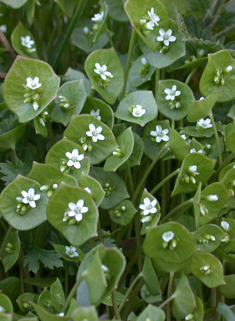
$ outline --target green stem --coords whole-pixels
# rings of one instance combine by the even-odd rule
[[[169,299],[171,297],[172,287],[174,279],[174,274],[172,271],[170,274],[168,286],[167,295],[167,299]],[[167,304],[167,321],[171,321],[171,307],[170,300]]]
[[[142,278],[142,273],[138,274],[136,278],[133,281],[129,287],[118,309],[119,314],[122,311],[123,307],[127,300],[127,299],[131,293],[134,287],[137,283],[139,280],[140,279]]]
[[[161,309],[167,304],[175,298],[175,296],[173,295],[167,299],[159,306],[157,307]]]
[[[107,23],[106,25],[106,32],[108,36],[109,40],[110,46],[114,48],[114,46],[110,32],[107,26]]]
[[[112,298],[113,308],[114,314],[116,319],[121,320],[120,314],[118,309],[116,297],[116,292],[115,289],[112,293]]]
[[[185,81],[185,84],[188,85],[191,79],[197,68],[196,68],[192,69],[192,70],[189,74]]]
[[[214,175],[213,176],[213,180],[216,181],[218,177],[220,172],[224,167],[230,163],[235,156],[234,152],[233,154],[232,152],[223,162],[216,171]]]
[[[190,199],[182,203],[176,207],[165,216],[161,221],[161,223],[164,223],[171,219],[174,215],[174,214],[189,205],[192,206],[193,202],[193,199]]]
[[[155,73],[155,100],[157,98],[158,86],[158,81],[160,80],[161,74],[161,69],[157,69]]]
[[[157,155],[156,157],[152,162],[142,177],[142,178],[137,187],[133,196],[132,201],[134,203],[139,195],[140,192],[143,188],[143,186],[148,176],[156,164],[157,162],[165,152],[168,146],[166,144],[160,151]]]
[[[180,169],[178,169],[176,170],[163,179],[163,180],[150,191],[150,194],[154,194],[166,183],[173,177],[179,173]]]
[[[47,114],[47,120],[46,122],[49,136],[51,145],[52,147],[55,143],[55,139],[51,123],[49,114]]]
[[[14,162],[17,157],[16,150],[15,148],[14,148],[12,148],[12,154],[13,158],[12,156],[13,160]]]
[[[219,156],[219,164],[221,167],[222,162],[222,158],[221,147],[218,134],[216,127],[216,126],[212,112],[210,116],[209,116],[211,120],[213,126],[215,137],[216,142]]]
[[[140,231],[140,217],[139,212],[135,215],[134,224],[135,232],[135,236],[137,251],[139,253],[141,252],[141,248]],[[138,270],[139,274],[142,268],[141,260],[141,256],[139,254],[138,259]]]
[[[80,0],[72,18],[70,24],[63,40],[58,53],[55,59],[52,64],[52,68],[54,69],[56,68],[58,64],[62,54],[65,48],[72,33],[78,19],[81,15],[86,2],[86,0]]]
[[[134,193],[134,186],[131,172],[129,160],[128,159],[126,163],[127,165],[127,169],[129,182],[131,194],[131,197]]]
[[[67,310],[70,304],[70,303],[76,292],[78,287],[82,281],[84,277],[82,274],[78,279],[74,285],[67,298],[64,306],[62,312],[66,313]]]
[[[127,81],[129,73],[129,68],[130,70],[132,56],[135,40],[136,33],[134,29],[135,28],[132,28],[131,37],[129,47],[127,60],[125,68],[124,77],[124,84],[122,93],[120,99],[121,97],[121,100],[125,97]]]
[[[103,237],[101,227],[100,220],[98,220],[98,235],[100,243],[103,243]]]

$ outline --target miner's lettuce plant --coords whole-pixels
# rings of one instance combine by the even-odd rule
[[[1,243],[0,248],[0,321],[60,321],[79,321],[118,320],[138,321],[211,320],[235,320],[234,300],[235,296],[235,124],[235,47],[233,39],[235,15],[235,1],[155,0],[103,0],[99,1],[73,0],[0,0],[0,76],[1,80],[0,101],[0,171],[1,175],[0,216]]]

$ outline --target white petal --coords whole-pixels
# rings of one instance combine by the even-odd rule
[[[85,200],[81,199],[77,201],[76,206],[82,208],[84,205],[84,201]]]
[[[30,207],[35,208],[36,206],[36,205],[35,201],[30,201],[29,203]]]
[[[80,213],[79,213],[75,215],[75,220],[77,221],[81,221],[83,217],[84,216]]]

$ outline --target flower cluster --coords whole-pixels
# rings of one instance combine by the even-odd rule
[[[196,126],[196,127],[198,130],[202,130],[203,128],[203,130],[208,129],[213,127],[213,125],[211,123],[211,119],[209,118],[203,119],[203,118],[199,120],[198,119]]]
[[[94,42],[95,33],[97,32],[100,26],[104,20],[104,13],[103,11],[100,13],[98,13],[94,15],[95,16],[91,18],[91,21],[94,22],[94,23],[91,31],[86,25],[83,29],[84,32],[90,40],[92,42]]]
[[[211,240],[212,242],[216,241],[216,239],[213,235],[207,234],[203,235],[205,236],[199,238],[198,241],[200,244],[206,244],[210,242]]]
[[[153,142],[153,143],[157,144],[155,143],[160,143],[162,141],[167,142],[169,140],[169,136],[167,134],[169,133],[169,129],[165,128],[167,129],[161,129],[163,128],[159,125],[156,125],[156,129],[155,131],[151,131],[150,134],[152,136],[151,139]]]
[[[128,108],[128,112],[133,116],[137,118],[139,118],[143,116],[146,112],[146,111],[142,106],[137,104],[138,105],[132,105]]]
[[[116,209],[114,213],[115,213],[116,217],[120,218],[125,212],[126,208],[125,206],[121,206],[121,208],[120,209]]]
[[[139,73],[142,78],[146,76],[149,71],[149,64],[145,57],[142,57],[141,60],[142,66],[140,68]]]
[[[208,264],[200,268],[201,273],[205,275],[209,275],[209,274],[213,273],[213,271],[211,267],[212,266]]]
[[[230,234],[229,236],[230,228],[230,224],[226,221],[221,221],[221,226],[224,231],[227,232],[225,236],[221,241],[223,243],[228,243],[230,240]]]
[[[171,251],[175,249],[177,245],[177,241],[175,237],[175,235],[173,231],[168,231],[164,233],[163,233],[162,237],[163,241],[163,248],[167,248],[171,250]]]
[[[88,152],[92,151],[92,142],[95,143],[99,141],[100,139],[101,141],[105,140],[105,136],[102,134],[101,133],[103,129],[102,126],[98,126],[97,129],[94,124],[89,124],[89,131],[86,131],[86,137],[81,138],[80,141],[80,142],[82,146],[85,151],[87,150]]]
[[[101,121],[100,110],[101,109],[97,109],[95,112],[95,110],[91,110],[90,113],[91,115],[95,117],[99,120]]]
[[[21,45],[22,45],[25,52],[29,54],[31,54],[31,53],[36,51],[36,48],[33,48],[34,44],[35,44],[34,40],[31,40],[31,37],[28,35],[24,37],[21,37]]]
[[[23,85],[25,89],[24,99],[24,103],[31,103],[32,105],[34,110],[37,111],[39,108],[39,102],[41,98],[41,93],[38,89],[43,85],[40,82],[39,77],[36,76],[33,80],[31,77],[27,77],[26,81],[27,83]]]
[[[196,179],[195,178],[198,174],[199,176],[199,172],[197,172],[197,165],[192,165],[188,167],[181,176],[180,179],[183,182],[188,183],[190,182],[194,184],[196,183]]]
[[[177,109],[181,107],[181,104],[178,98],[175,97],[179,97],[181,95],[181,91],[177,90],[177,86],[175,85],[173,85],[172,88],[173,89],[167,88],[163,91],[167,94],[165,97],[166,100],[170,100],[169,105],[171,109],[177,108],[175,109]]]
[[[63,222],[69,221],[69,225],[73,225],[78,224],[82,221],[83,217],[83,215],[89,211],[89,208],[86,206],[84,206],[84,202],[85,203],[83,199],[79,199],[76,204],[72,202],[71,201],[68,205],[69,208],[64,214]]]
[[[99,63],[95,63],[95,67],[94,72],[99,75],[101,79],[100,80],[99,86],[102,88],[107,88],[105,87],[109,86],[110,82],[113,77],[112,73],[107,70],[108,67],[105,64],[101,66]]]
[[[160,53],[164,53],[168,51],[169,50],[170,42],[174,42],[176,41],[176,37],[172,35],[172,31],[173,30],[169,29],[166,31],[162,29],[160,29],[159,32],[160,36],[157,37],[157,41],[161,43],[160,44],[159,49]]]
[[[78,257],[79,255],[77,252],[76,248],[73,246],[66,246],[65,253],[68,257],[73,258]]]
[[[139,24],[141,28],[144,35],[146,36],[148,35],[150,31],[154,30],[155,25],[156,26],[159,26],[160,17],[154,12],[154,9],[153,6],[143,18],[139,20]]]
[[[226,77],[231,74],[230,73],[233,69],[234,68],[230,65],[225,68],[226,69],[218,68],[216,69],[214,79],[215,84],[220,85],[222,85],[222,87],[225,83]]]
[[[156,207],[157,201],[158,200],[154,199],[152,201],[147,197],[143,199],[144,204],[140,204],[139,207],[142,211],[141,212],[141,217],[142,215],[141,221],[142,223],[149,222],[151,221],[153,217],[152,214],[154,214],[158,211]]]
[[[23,190],[21,193],[22,196],[17,197],[16,199],[18,203],[16,208],[16,212],[21,215],[24,215],[29,208],[36,208],[36,200],[37,202],[40,198],[41,197],[40,194],[35,194],[35,189],[33,188],[29,188],[28,192],[27,192]]]
[[[79,154],[79,150],[78,149],[74,149],[73,148],[72,153],[68,152],[65,153],[65,157],[66,155],[67,159],[62,159],[60,165],[60,170],[65,173],[67,174],[73,170],[74,169],[80,169],[81,167],[81,165],[80,160],[81,162],[84,158],[84,154]]]
[[[42,192],[46,192],[47,197],[49,198],[53,195],[54,191],[58,188],[58,184],[56,183],[51,182],[51,184],[46,185],[42,185],[40,189]]]
[[[73,109],[75,106],[69,99],[64,96],[60,95],[58,97],[60,101],[59,106],[61,109],[66,111],[67,110]]]

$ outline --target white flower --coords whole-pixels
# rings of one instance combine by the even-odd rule
[[[163,128],[159,125],[156,126],[156,131],[151,131],[150,134],[152,136],[154,136],[157,143],[161,142],[163,139],[163,141],[167,141],[169,140],[169,136],[167,136],[167,135],[169,131],[168,129],[161,129]]]
[[[198,150],[198,151],[194,148],[193,147],[190,151],[190,153],[199,153],[203,154],[203,150]]]
[[[188,166],[190,167],[188,168],[190,172],[194,175],[198,175],[199,173],[197,171],[197,165],[190,165],[192,166]]]
[[[94,124],[89,124],[89,128],[90,130],[86,132],[86,135],[90,137],[92,137],[92,141],[95,142],[97,142],[99,140],[104,140],[105,138],[106,137],[99,133],[103,132],[102,131],[102,127],[101,126],[95,127]]]
[[[84,33],[87,34],[89,33],[89,29],[86,25],[83,29]]]
[[[100,75],[100,77],[104,80],[108,79],[107,78],[107,77],[112,78],[113,78],[113,76],[111,72],[107,71],[107,66],[104,64],[102,67],[99,63],[95,63],[96,70],[95,68],[94,71],[94,72]]]
[[[156,213],[157,212],[157,208],[155,207],[157,203],[157,200],[155,199],[152,201],[147,197],[143,199],[144,203],[145,204],[140,204],[139,207],[143,212],[143,215],[147,215]]]
[[[66,246],[65,254],[71,258],[76,257],[80,256],[79,255],[77,252],[76,248],[74,247],[72,247]]]
[[[81,166],[80,161],[84,159],[84,154],[79,155],[79,153],[78,149],[73,149],[72,153],[68,152],[65,153],[66,157],[70,160],[68,160],[67,165],[70,167],[74,166],[77,169],[81,168]]]
[[[173,85],[172,88],[173,89],[167,88],[163,91],[168,95],[164,98],[167,100],[172,100],[172,102],[175,98],[176,97],[180,95],[181,93],[181,91],[177,90],[177,86],[175,85]]]
[[[211,125],[211,120],[210,118],[206,118],[205,121],[203,118],[197,121],[198,126],[203,127],[201,128],[207,129],[213,127],[212,123]]]
[[[169,242],[173,239],[175,235],[174,236],[174,232],[170,231],[167,232],[166,232],[162,235],[162,239],[166,242],[168,243]]]
[[[84,201],[83,199],[79,199],[76,204],[71,202],[68,205],[68,206],[70,209],[67,214],[70,217],[74,217],[77,222],[81,221],[83,218],[83,214],[88,212],[89,208],[85,206],[84,205]]]
[[[141,61],[143,65],[148,65],[148,63],[145,57],[143,57],[142,56]]]
[[[232,71],[233,67],[231,66],[229,66],[224,69],[228,72]]]
[[[185,141],[187,138],[185,134],[182,134],[181,136]]]
[[[35,192],[34,188],[31,188],[27,191],[29,192],[23,191],[21,193],[23,197],[22,202],[25,204],[29,204],[30,207],[35,208],[36,206],[36,202],[34,202],[40,199],[40,194],[36,194],[35,196]]]
[[[149,12],[148,10],[149,19],[150,17],[152,24],[153,22],[153,25],[159,26],[158,21],[160,21],[160,17],[159,16],[155,14],[153,6]]]
[[[212,202],[217,201],[218,201],[219,198],[218,197],[215,193],[214,195],[208,195],[206,198],[207,200]]]
[[[99,120],[101,120],[100,111],[100,109],[95,110],[97,111],[93,110],[92,111],[91,109],[90,114],[95,117]]]
[[[34,46],[34,40],[31,40],[30,36],[26,35],[28,36],[22,37],[21,38],[21,44],[25,47],[29,48],[30,50],[32,47],[33,44]]]
[[[31,77],[27,77],[26,82],[27,80],[27,84],[25,85],[24,86],[29,88],[33,90],[37,89],[37,88],[41,87],[42,84],[39,82],[39,78],[36,76],[33,80]]]
[[[200,212],[204,217],[207,213],[208,215],[208,211],[204,205],[200,204]]]
[[[140,117],[145,114],[146,110],[144,109],[143,108],[141,105],[137,105],[133,108],[132,115],[135,117]]]
[[[222,228],[226,231],[229,231],[230,227],[229,223],[225,221],[222,221],[221,224]]]
[[[175,36],[172,36],[172,30],[170,29],[169,28],[166,32],[162,29],[160,29],[159,32],[160,36],[157,37],[157,41],[163,41],[165,46],[169,46],[170,41],[171,42],[173,42],[177,39],[176,38]]]
[[[100,15],[99,13],[94,15],[95,16],[91,18],[92,21],[96,21],[97,22],[102,21],[104,17],[104,12],[102,11]]]
[[[154,30],[154,25],[153,21],[150,21],[146,23],[146,29],[150,30]]]
[[[7,31],[7,26],[5,25],[1,25],[0,28],[3,33],[6,33]]]

